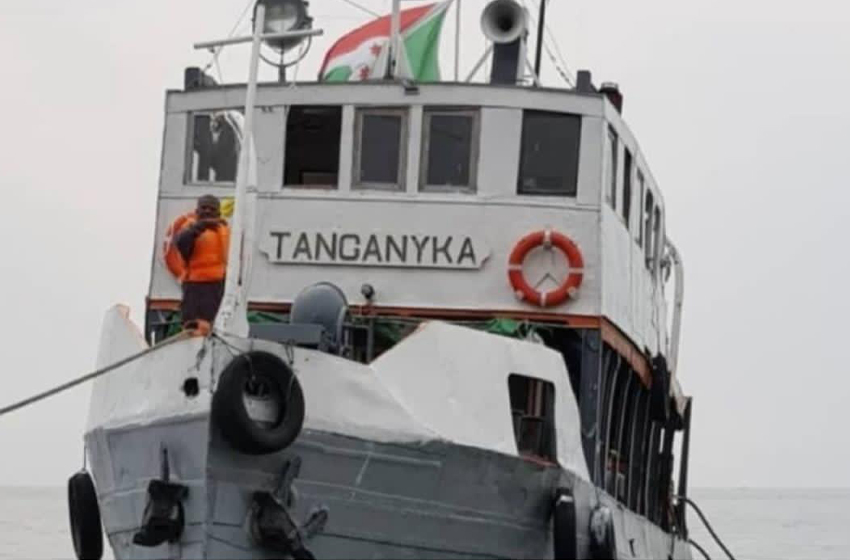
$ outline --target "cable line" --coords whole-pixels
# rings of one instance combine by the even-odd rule
[[[675,498],[691,506],[696,512],[714,540],[727,556],[731,560],[735,560],[735,558],[716,533],[713,528],[704,515],[699,507],[690,499],[684,496],[676,496]]]
[[[191,331],[185,331],[181,333],[163,341],[142,351],[127,357],[110,365],[48,390],[8,406],[0,408],[0,417],[45,399],[102,376],[130,362],[192,336]]]
[[[358,3],[353,0],[341,0],[341,1],[362,11],[376,18],[381,17],[381,15],[368,8]]]

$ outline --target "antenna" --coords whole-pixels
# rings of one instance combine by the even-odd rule
[[[542,57],[542,50],[545,39],[544,33],[545,31],[545,24],[547,0],[540,0],[540,8],[538,24],[538,32],[536,48],[536,53],[534,69],[534,74],[540,79]]]
[[[247,338],[249,331],[247,316],[247,286],[250,279],[250,270],[254,231],[257,181],[256,174],[256,157],[253,141],[253,125],[257,87],[257,79],[261,44],[265,43],[274,48],[284,51],[297,45],[305,38],[321,35],[323,31],[296,27],[309,19],[298,7],[305,8],[305,0],[258,0],[254,12],[253,35],[199,43],[194,44],[194,49],[213,49],[231,45],[251,43],[252,47],[247,87],[235,193],[235,206],[231,234],[224,294],[215,322],[214,329]],[[266,9],[270,11],[270,19],[266,20]]]

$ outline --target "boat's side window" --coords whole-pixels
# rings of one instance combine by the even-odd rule
[[[632,202],[632,185],[633,159],[631,153],[628,149],[624,149],[624,164],[623,187],[622,210],[622,215],[627,229],[629,228],[630,222],[630,217]]]
[[[657,275],[659,262],[661,261],[664,244],[662,237],[662,220],[660,207],[656,204],[653,217],[653,239],[654,243],[653,256],[654,257],[652,271],[654,275]]]
[[[521,455],[532,456],[553,461],[556,457],[555,418],[555,407],[554,384],[531,377],[515,374],[511,374],[508,379],[513,426],[518,450]]]
[[[339,168],[342,108],[337,106],[291,106],[288,112],[286,130],[285,170],[284,185],[288,187],[321,188],[333,189],[337,187]]]
[[[578,168],[581,132],[581,117],[577,115],[528,110],[523,112],[523,121],[521,151],[519,167],[518,193],[530,195],[553,195],[574,197],[577,193]]]
[[[420,187],[421,191],[452,191],[475,192],[475,183],[476,167],[478,156],[478,142],[479,118],[476,110],[463,109],[426,108],[424,113]]]
[[[208,185],[213,184],[225,184],[235,182],[239,156],[242,121],[242,112],[235,110],[223,110],[191,113],[189,121],[189,144],[186,173],[186,182],[190,184]]]
[[[617,184],[618,162],[618,137],[616,131],[609,125],[608,131],[606,166],[606,176],[608,183],[605,193],[606,200],[611,207],[616,210],[617,204]]]
[[[407,138],[408,118],[406,109],[358,109],[356,119],[355,166],[354,174],[355,180],[354,187],[362,189],[404,190],[404,180]]]
[[[644,235],[645,263],[647,270],[653,270],[655,246],[653,234],[653,226],[654,198],[653,194],[651,190],[647,190],[645,199],[643,217],[644,215]]]
[[[639,248],[643,248],[644,230],[642,216],[642,205],[646,195],[645,178],[642,171],[638,169],[637,174],[637,178],[639,195],[639,199],[637,213],[637,226],[636,230],[637,236],[637,243]]]

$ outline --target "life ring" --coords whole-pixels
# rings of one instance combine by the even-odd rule
[[[582,254],[577,245],[568,237],[560,233],[550,230],[541,230],[527,235],[518,242],[510,254],[508,272],[510,283],[517,297],[521,300],[540,307],[554,307],[575,296],[577,291],[583,280],[583,271],[584,263]],[[547,292],[540,292],[530,285],[524,276],[522,268],[524,260],[533,249],[541,246],[548,248],[554,247],[560,250],[567,258],[570,268],[570,272],[566,279],[555,289]]]
[[[237,450],[247,454],[256,455],[274,453],[291,445],[301,431],[305,416],[305,400],[300,384],[290,367],[274,354],[258,351],[252,351],[238,356],[226,367],[219,378],[212,402],[212,418],[226,441]]]
[[[68,482],[68,500],[71,534],[76,557],[81,560],[88,559],[100,560],[103,554],[103,539],[101,525],[101,518],[95,488],[91,476],[85,471],[81,471],[72,476]]]
[[[182,256],[174,243],[174,239],[179,232],[196,220],[194,211],[180,216],[174,220],[167,230],[165,236],[163,243],[163,260],[168,270],[173,274],[175,278],[182,281],[186,273],[186,264]]]

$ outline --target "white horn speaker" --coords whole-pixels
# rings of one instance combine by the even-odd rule
[[[513,0],[494,0],[487,5],[482,14],[481,24],[484,35],[495,43],[500,44],[511,43],[523,37],[527,30],[527,15],[525,9]]]

